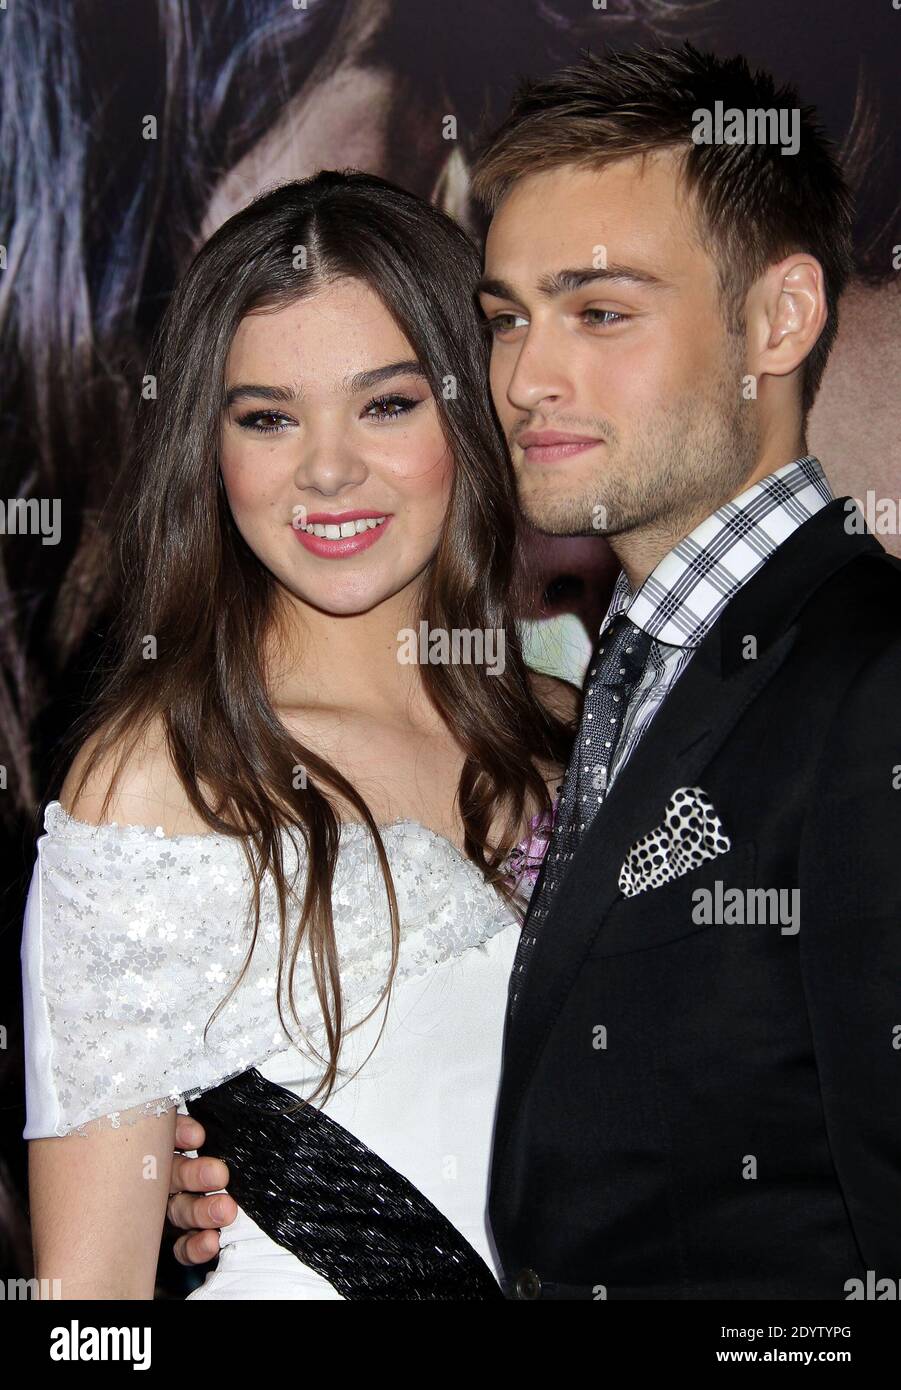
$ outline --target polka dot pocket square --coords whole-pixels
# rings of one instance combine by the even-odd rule
[[[675,790],[666,805],[662,824],[640,837],[629,850],[621,868],[618,883],[621,891],[627,898],[660,886],[688,872],[702,863],[728,851],[732,845],[708,795],[699,787],[682,787]]]

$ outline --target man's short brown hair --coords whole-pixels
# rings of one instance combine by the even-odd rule
[[[599,168],[622,158],[666,150],[684,151],[680,174],[694,198],[701,243],[717,264],[720,292],[730,330],[741,331],[747,290],[770,264],[797,250],[813,254],[823,269],[828,314],[822,333],[803,365],[801,406],[805,417],[813,402],[838,329],[838,299],[853,269],[852,200],[836,156],[811,107],[803,107],[793,86],[778,86],[767,72],[751,72],[744,57],[723,59],[687,44],[679,48],[639,49],[596,56],[585,52],[578,63],[520,87],[509,114],[478,157],[473,176],[473,195],[492,213],[517,179],[565,165]],[[783,153],[778,143],[697,143],[698,112],[715,112],[718,101],[726,111],[798,110],[800,143],[796,153]]]

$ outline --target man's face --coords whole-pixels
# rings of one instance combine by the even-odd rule
[[[499,206],[488,232],[481,303],[492,332],[491,384],[495,404],[510,444],[523,511],[538,529],[553,534],[619,535],[638,530],[680,536],[738,490],[754,468],[757,447],[755,407],[742,396],[745,337],[728,333],[718,292],[716,264],[699,245],[691,203],[678,186],[676,160],[667,154],[625,159],[598,171],[566,166],[518,180]]]

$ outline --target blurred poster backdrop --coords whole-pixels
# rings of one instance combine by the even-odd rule
[[[59,499],[60,531],[51,545],[32,534],[0,536],[0,757],[3,769],[0,815],[4,855],[2,1006],[4,1087],[0,1219],[3,1264],[14,1270],[28,1262],[21,1206],[24,1166],[17,933],[52,756],[88,686],[109,613],[110,499],[129,467],[129,434],[150,337],[181,269],[215,228],[265,187],[327,167],[355,167],[382,175],[439,204],[479,239],[485,230],[469,199],[468,170],[479,138],[499,120],[521,76],[542,74],[577,57],[579,51],[689,41],[722,54],[736,53],[798,85],[840,148],[857,200],[857,278],[842,303],[840,334],[813,416],[809,445],[822,459],[834,489],[880,507],[882,544],[900,554],[901,471],[898,466],[901,227],[898,221],[901,0],[500,0],[7,0],[0,12],[2,107],[0,269],[2,499]],[[523,617],[534,663],[579,681],[616,569],[603,539],[541,541],[530,547],[536,603]]]

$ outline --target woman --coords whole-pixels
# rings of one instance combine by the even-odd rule
[[[115,652],[57,801],[47,805],[23,934],[30,1180],[37,1277],[61,1278],[63,1297],[150,1298],[168,1193],[177,1105],[187,1102],[205,1125],[210,1151],[228,1160],[240,1215],[224,1234],[219,1268],[192,1297],[498,1298],[484,1223],[485,1186],[506,992],[523,899],[522,848],[551,805],[548,789],[569,754],[573,691],[525,669],[510,614],[515,555],[514,487],[486,391],[487,345],[472,297],[479,256],[457,225],[412,195],[369,175],[326,173],[278,188],[229,220],[199,253],[173,297],[157,340],[142,402],[138,478],[120,530],[122,599]]]

